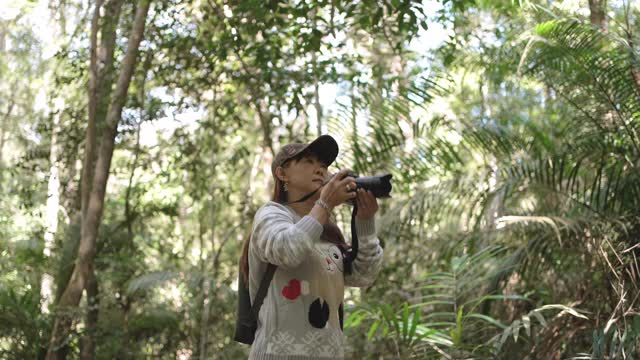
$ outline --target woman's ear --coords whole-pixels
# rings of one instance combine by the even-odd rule
[[[287,181],[286,176],[284,169],[280,166],[279,165],[276,169],[275,174],[278,179],[283,182],[285,182]]]

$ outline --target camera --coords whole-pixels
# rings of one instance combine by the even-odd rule
[[[392,187],[391,182],[392,174],[388,174],[362,177],[353,172],[350,172],[345,175],[345,177],[354,177],[356,184],[356,189],[350,191],[355,191],[358,189],[363,189],[369,191],[371,191],[376,198],[389,198]],[[328,178],[330,179],[336,174],[333,174]]]

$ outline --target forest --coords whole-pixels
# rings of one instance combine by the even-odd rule
[[[330,171],[349,168],[361,176],[393,174],[392,198],[380,199],[375,221],[384,252],[383,268],[371,287],[345,289],[344,329],[346,359],[640,359],[640,1],[625,0],[292,0],[1,0],[0,13],[0,359],[247,359],[250,348],[233,340],[238,294],[238,260],[257,210],[272,197],[271,163],[280,146],[329,134],[337,140],[341,150]],[[335,208],[335,221],[350,240],[350,207]]]

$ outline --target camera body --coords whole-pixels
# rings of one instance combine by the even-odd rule
[[[392,176],[391,174],[387,174],[372,176],[361,177],[357,174],[353,172],[346,173],[346,177],[354,177],[356,184],[356,189],[350,191],[355,191],[358,189],[363,189],[369,191],[371,191],[376,198],[389,198],[392,189],[391,180]],[[330,178],[336,175],[334,173]]]

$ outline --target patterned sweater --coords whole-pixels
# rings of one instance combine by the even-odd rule
[[[255,216],[249,251],[249,295],[254,299],[268,262],[278,266],[258,316],[258,327],[249,360],[344,359],[344,340],[342,331],[344,286],[362,287],[371,285],[381,268],[383,252],[376,234],[374,220],[355,220],[359,242],[359,251],[351,274],[344,274],[342,256],[340,249],[323,237],[323,226],[314,218],[308,215],[301,218],[290,207],[274,202],[269,202],[258,210]]]

